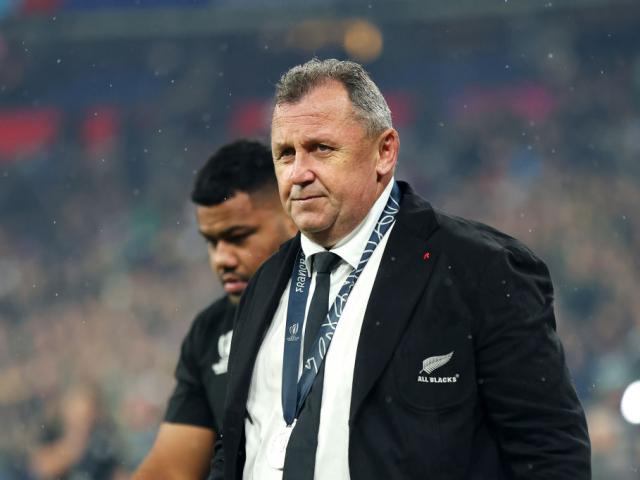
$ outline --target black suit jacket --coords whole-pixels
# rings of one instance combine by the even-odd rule
[[[407,184],[401,183],[403,198],[375,280],[358,343],[350,409],[349,467],[352,480],[396,480],[409,479],[450,480],[551,479],[582,480],[590,478],[590,448],[585,418],[566,369],[562,346],[555,332],[552,286],[546,266],[518,241],[487,226],[441,213],[415,194]],[[212,478],[241,479],[244,461],[244,426],[247,396],[257,353],[290,276],[300,241],[298,236],[287,243],[257,271],[241,301],[232,345],[224,432],[213,462]],[[451,354],[449,361],[434,370],[429,367],[436,357]]]

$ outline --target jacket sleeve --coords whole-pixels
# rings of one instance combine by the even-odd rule
[[[565,362],[563,349],[555,330],[556,325],[553,309],[553,289],[547,267],[522,245],[513,245],[501,250],[491,259],[478,285],[477,305],[478,319],[476,334],[476,357],[478,388],[493,431],[497,439],[504,462],[514,479],[586,480],[591,478],[590,465],[590,445],[584,413],[570,378]]]
[[[214,445],[214,455],[211,462],[211,470],[207,480],[224,480],[224,450],[222,438],[222,435],[219,435]]]

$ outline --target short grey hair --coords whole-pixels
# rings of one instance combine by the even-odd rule
[[[315,58],[305,63],[294,67],[282,75],[276,86],[276,105],[295,103],[300,100],[313,89],[328,81],[339,81],[346,89],[357,116],[364,124],[367,135],[372,136],[392,127],[391,112],[385,99],[376,85],[362,66],[355,62],[332,59],[320,60]]]

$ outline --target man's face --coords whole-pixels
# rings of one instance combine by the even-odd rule
[[[213,206],[197,206],[197,219],[200,232],[207,241],[210,264],[215,273],[220,277],[224,289],[233,302],[237,302],[251,277],[262,263],[285,241],[295,233],[295,227],[283,212],[274,194],[269,191],[250,194],[243,192],[238,192],[223,203]]]
[[[345,236],[361,222],[385,186],[380,181],[382,176],[391,175],[397,152],[397,134],[393,128],[375,137],[368,137],[363,123],[354,116],[354,108],[343,85],[335,81],[329,81],[313,89],[296,103],[276,105],[272,120],[272,148],[281,201],[285,209],[299,229],[316,242],[328,248]],[[391,163],[383,147],[389,134],[396,141]],[[381,153],[386,158],[381,161]]]

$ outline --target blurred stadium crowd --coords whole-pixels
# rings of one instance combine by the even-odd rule
[[[221,292],[209,270],[188,199],[194,172],[216,146],[237,136],[267,137],[272,85],[286,67],[309,58],[309,52],[288,49],[276,34],[256,33],[206,38],[103,40],[81,44],[0,38],[0,480],[43,478],[92,479],[126,478],[150,447],[169,394],[180,342],[193,316]],[[623,388],[640,376],[640,37],[638,7],[615,12],[568,10],[529,20],[507,17],[478,22],[463,17],[420,26],[404,23],[383,27],[384,53],[366,66],[388,96],[402,143],[399,178],[408,180],[437,207],[488,223],[524,241],[548,263],[556,288],[556,314],[570,369],[587,412],[593,445],[594,479],[640,479],[640,426],[625,423],[618,408]],[[86,437],[70,472],[56,474],[56,442],[69,441],[64,433],[74,429]],[[345,56],[336,44],[316,49],[318,56]]]

